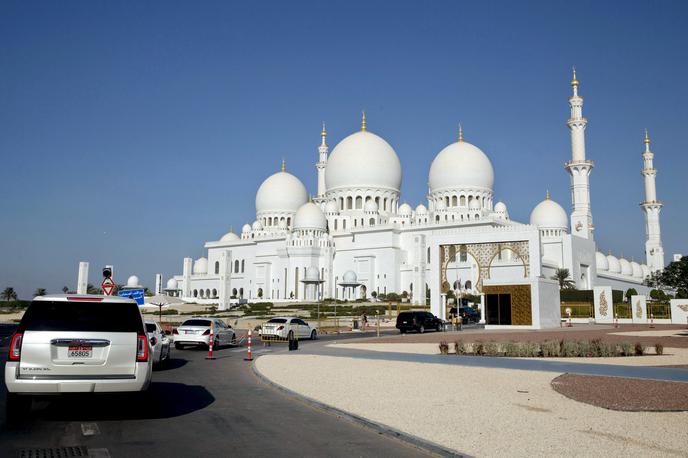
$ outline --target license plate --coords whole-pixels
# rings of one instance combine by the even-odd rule
[[[195,334],[195,331],[191,331],[187,330],[183,332],[185,332],[185,334]]]
[[[92,346],[68,346],[68,358],[92,358]]]

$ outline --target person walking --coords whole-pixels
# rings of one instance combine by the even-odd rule
[[[366,313],[364,312],[362,315],[361,319],[362,325],[362,331],[366,332],[365,331],[367,327],[367,323],[368,321]]]

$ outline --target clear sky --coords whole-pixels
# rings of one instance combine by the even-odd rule
[[[166,276],[181,273],[183,256],[203,256],[203,243],[255,219],[254,196],[261,181],[278,170],[282,158],[313,194],[316,189],[316,163],[321,120],[326,120],[331,147],[360,126],[360,111],[366,109],[369,129],[387,139],[399,155],[403,169],[402,199],[414,206],[424,200],[429,166],[434,156],[457,136],[457,123],[463,122],[465,139],[487,152],[495,169],[495,200],[506,201],[512,219],[528,222],[530,211],[550,190],[553,199],[570,208],[569,177],[562,164],[571,157],[568,127],[571,66],[576,64],[587,119],[587,154],[596,164],[591,176],[592,209],[599,249],[644,262],[643,180],[640,174],[643,127],[649,128],[658,172],[658,196],[665,204],[661,218],[667,263],[673,253],[686,252],[685,178],[687,166],[688,2],[510,1],[393,1],[110,2],[89,0],[82,2],[0,1],[0,289],[11,285],[27,298],[40,286],[57,293],[63,285],[75,288],[79,260],[91,261],[91,282],[100,282],[100,266],[113,263],[117,282],[135,273],[152,289],[156,271]]]

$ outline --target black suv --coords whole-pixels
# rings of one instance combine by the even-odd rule
[[[437,331],[442,331],[442,321],[431,313],[422,311],[408,311],[406,312],[402,312],[397,316],[396,328],[398,328],[402,334],[410,330],[415,330],[422,334],[429,329],[433,329]]]

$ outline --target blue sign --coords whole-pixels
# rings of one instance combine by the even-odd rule
[[[138,305],[144,305],[145,301],[144,296],[144,289],[126,289],[118,291],[118,297],[127,297],[135,300]]]

